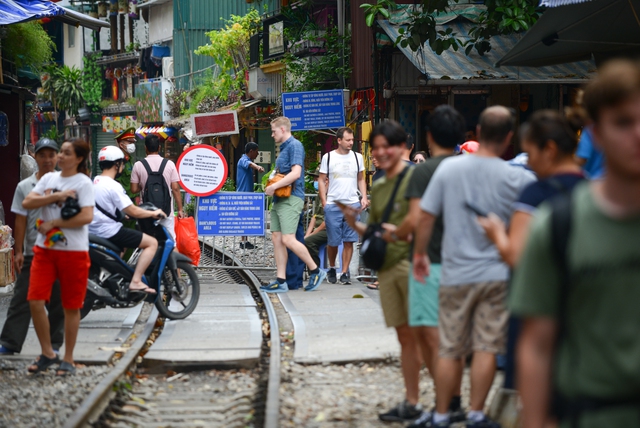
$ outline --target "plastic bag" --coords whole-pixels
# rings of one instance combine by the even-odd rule
[[[196,228],[194,217],[188,217],[181,219],[175,216],[176,245],[178,252],[190,258],[195,266],[199,265],[201,250],[199,244],[198,236]]]

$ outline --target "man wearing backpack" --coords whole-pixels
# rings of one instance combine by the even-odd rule
[[[550,400],[554,396],[554,417],[560,419],[560,426],[612,428],[638,426],[640,419],[640,313],[637,308],[640,297],[640,154],[640,63],[617,59],[599,68],[598,75],[585,89],[584,103],[593,123],[593,136],[604,154],[606,174],[603,179],[579,184],[571,195],[556,199],[540,209],[532,225],[525,251],[515,273],[509,302],[512,312],[524,319],[518,347],[518,377],[523,408],[522,419],[524,428],[547,426],[551,418]]]
[[[145,159],[135,163],[131,177],[131,189],[134,194],[141,193],[142,202],[151,202],[166,213],[168,217],[161,221],[175,239],[174,220],[174,200],[177,207],[179,218],[185,218],[180,191],[179,178],[175,164],[170,160],[162,158],[159,154],[160,142],[157,135],[148,135],[145,139],[145,150],[147,155]]]
[[[361,154],[352,151],[354,140],[354,133],[350,128],[342,127],[336,133],[338,148],[325,154],[322,158],[319,173],[318,185],[319,189],[318,194],[325,212],[325,218],[328,241],[327,247],[329,268],[327,272],[327,278],[330,283],[337,283],[336,260],[338,252],[338,246],[343,242],[342,264],[341,275],[339,279],[342,284],[350,284],[349,266],[353,252],[353,244],[358,241],[358,234],[346,222],[343,214],[336,202],[350,206],[357,210],[366,209],[368,205],[364,175],[364,162]],[[359,199],[358,190],[362,196],[362,200]],[[328,177],[328,190],[326,183]]]

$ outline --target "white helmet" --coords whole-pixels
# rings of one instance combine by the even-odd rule
[[[123,160],[125,156],[121,149],[115,146],[105,146],[99,151],[98,158],[98,162],[107,161],[114,161]]]

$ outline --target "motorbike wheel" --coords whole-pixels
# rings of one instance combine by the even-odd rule
[[[81,319],[84,319],[89,313],[92,310],[96,297],[94,293],[88,290],[87,290],[83,306],[80,310]]]
[[[175,283],[173,275],[169,268],[166,266],[162,276],[162,295],[157,298],[156,302],[156,306],[161,315],[171,320],[183,319],[192,313],[196,307],[199,299],[200,289],[199,279],[192,265],[181,261],[177,261],[179,285]]]

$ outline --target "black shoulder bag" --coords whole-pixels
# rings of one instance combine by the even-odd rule
[[[363,236],[363,240],[360,251],[365,267],[371,269],[378,270],[382,263],[386,255],[386,248],[387,244],[382,237],[384,231],[382,224],[387,222],[392,211],[398,189],[406,174],[408,168],[404,168],[399,175],[390,199],[388,202],[380,222],[368,226]]]

